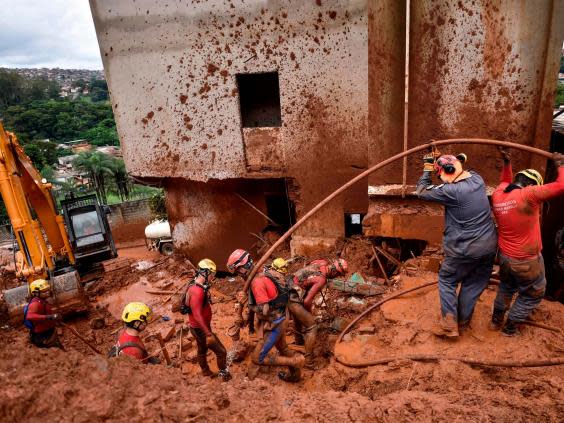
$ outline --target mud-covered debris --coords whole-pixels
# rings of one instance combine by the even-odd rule
[[[374,334],[376,330],[374,326],[370,325],[366,325],[368,326],[363,326],[359,328],[358,332],[361,334]]]
[[[341,317],[337,317],[332,321],[331,325],[331,329],[340,332],[350,323],[350,320],[345,319]]]
[[[90,320],[90,324],[89,322],[91,328],[97,330],[101,329],[105,327],[105,322],[104,318],[100,317],[98,317]]]
[[[166,327],[160,330],[160,334],[164,342],[166,342],[170,340],[174,336],[176,331],[174,326],[169,326],[171,327]]]

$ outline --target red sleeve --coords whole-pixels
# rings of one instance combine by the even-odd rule
[[[550,199],[557,197],[564,194],[564,166],[560,166],[558,169],[558,174],[557,178],[554,182],[539,186],[528,186],[524,188],[524,195],[527,200],[533,203],[539,204]]]
[[[257,305],[261,305],[269,302],[272,298],[272,293],[273,292],[269,293],[268,286],[268,282],[273,283],[269,279],[264,276],[259,276],[254,279],[251,286],[252,291],[256,301]]]
[[[511,162],[504,162],[502,169],[500,181],[502,183],[506,182],[504,183],[510,184],[513,180],[513,176]]]
[[[309,311],[311,311],[313,301],[318,292],[320,292],[326,283],[326,277],[322,275],[317,276],[313,276],[308,278],[311,285],[311,287],[308,291],[306,296],[304,300],[304,307]]]
[[[39,301],[35,301],[29,304],[27,315],[26,314],[27,319],[33,322],[36,321],[43,321],[48,320],[49,313],[49,307],[42,305]]]
[[[190,307],[192,311],[192,315],[193,319],[197,322],[201,329],[205,332],[206,336],[211,334],[211,330],[203,315],[204,289],[194,286],[189,289],[190,303]]]

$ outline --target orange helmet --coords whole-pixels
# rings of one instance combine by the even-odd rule
[[[347,273],[348,269],[348,263],[343,259],[334,259],[333,265],[334,267],[336,272],[343,275]]]
[[[245,250],[241,249],[236,249],[238,250],[233,251],[229,257],[227,263],[227,267],[230,272],[234,272],[241,267],[249,268],[252,266],[253,262],[249,252]]]

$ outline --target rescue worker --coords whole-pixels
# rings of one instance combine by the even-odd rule
[[[238,341],[240,338],[240,331],[245,325],[249,325],[249,334],[254,334],[255,330],[254,324],[255,314],[251,307],[248,308],[248,312],[246,316],[243,315],[245,307],[244,305],[247,299],[247,294],[241,291],[237,294],[236,313],[236,319],[232,329],[230,335],[234,341]],[[243,249],[236,249],[229,257],[226,266],[229,271],[238,275],[244,279],[254,268],[254,262],[249,252]]]
[[[282,273],[271,267],[265,267],[263,272],[256,275],[252,280],[249,291],[249,305],[256,314],[259,320],[262,336],[251,356],[252,361],[256,367],[249,370],[249,378],[254,378],[259,365],[276,366],[288,366],[289,372],[281,372],[277,375],[283,380],[289,382],[298,382],[301,378],[301,370],[305,361],[303,356],[294,354],[289,348],[286,341],[287,320],[286,315],[286,307],[288,300],[288,287]],[[252,269],[254,264],[248,252],[244,250],[236,250],[231,255],[227,264],[228,269],[242,275],[248,274]],[[270,352],[274,346],[280,354],[275,355]]]
[[[47,300],[51,295],[51,288],[49,282],[43,279],[38,279],[29,284],[30,299],[24,311],[24,323],[30,332],[30,340],[32,344],[40,348],[58,347],[64,350],[56,331],[57,322],[61,320],[61,316],[53,312],[51,307]]]
[[[299,345],[304,345],[305,349],[305,367],[309,369],[314,369],[314,348],[317,335],[317,326],[314,316],[311,314],[313,302],[316,296],[325,286],[327,282],[327,278],[333,278],[337,276],[346,274],[348,267],[347,262],[343,259],[328,260],[326,259],[319,259],[313,261],[306,266],[295,273],[292,278],[293,284],[289,299],[288,307],[294,321],[295,329],[295,342]]]
[[[224,381],[229,381],[232,377],[227,367],[227,351],[219,339],[212,331],[211,326],[212,314],[210,288],[210,283],[214,280],[216,271],[216,265],[211,259],[203,259],[198,263],[198,267],[195,278],[189,285],[186,292],[186,296],[184,304],[188,307],[189,322],[190,330],[197,343],[197,357],[198,363],[204,376],[214,376],[207,363],[207,354],[209,348],[215,353],[217,364],[219,371],[218,376]]]
[[[499,234],[499,245],[500,283],[494,305],[491,323],[492,329],[501,329],[505,336],[515,336],[519,334],[519,323],[523,322],[540,303],[545,293],[546,283],[544,261],[541,253],[542,247],[540,224],[540,207],[543,202],[564,194],[564,155],[555,153],[554,162],[558,170],[558,175],[555,182],[543,185],[543,179],[539,172],[533,169],[520,170],[513,178],[509,152],[502,151],[504,164],[501,175],[501,182],[492,195],[493,210],[497,222]],[[504,325],[505,312],[509,309],[507,320]],[[517,297],[511,307],[511,303],[515,293]]]
[[[432,330],[437,336],[459,337],[459,329],[463,330],[469,325],[477,300],[488,284],[493,266],[497,243],[497,237],[484,182],[480,175],[473,171],[465,171],[461,165],[467,160],[465,155],[443,155],[435,159],[435,153],[424,155],[424,171],[417,185],[417,194],[421,199],[440,203],[445,206],[445,224],[443,242],[444,258],[439,273],[439,291],[441,310],[441,318]],[[443,181],[440,185],[433,185],[431,180],[433,172]],[[457,288],[460,283],[460,290],[457,297]]]
[[[161,361],[156,357],[150,357],[139,334],[144,331],[148,323],[148,320],[152,312],[149,306],[141,302],[131,302],[124,307],[121,318],[125,325],[125,328],[120,335],[116,343],[110,350],[107,357],[115,357],[123,354],[139,360],[145,363],[157,364]]]

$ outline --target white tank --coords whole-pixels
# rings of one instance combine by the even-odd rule
[[[158,220],[149,224],[145,229],[145,234],[146,238],[151,239],[167,238],[171,238],[171,228],[169,222],[166,220]]]

